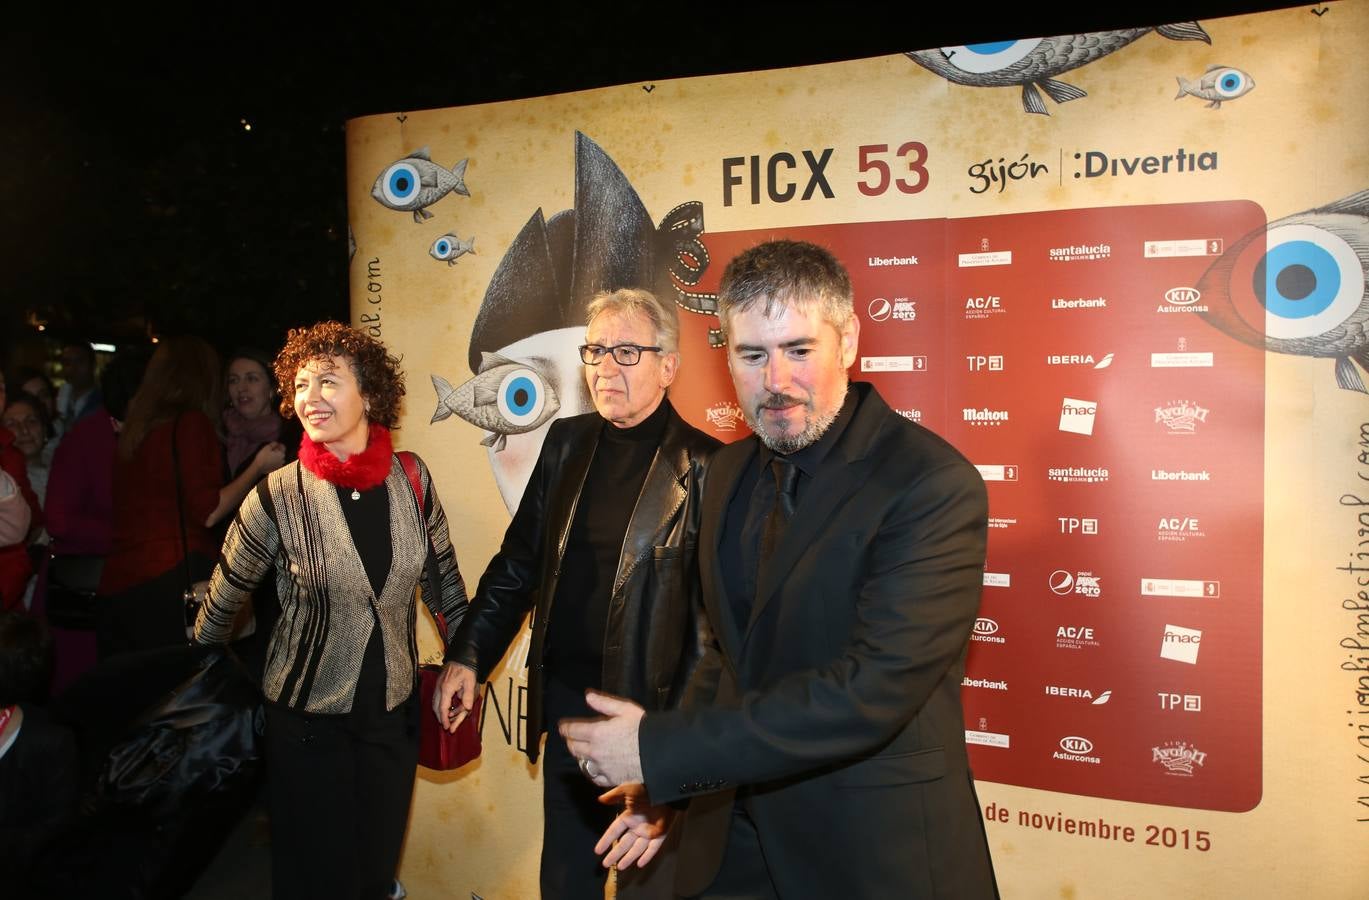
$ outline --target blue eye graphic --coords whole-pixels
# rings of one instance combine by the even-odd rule
[[[1219,93],[1227,97],[1236,97],[1242,93],[1246,83],[1246,78],[1239,70],[1229,69],[1218,74],[1215,86]]]
[[[1364,294],[1364,271],[1360,260],[1348,242],[1333,232],[1308,224],[1290,224],[1269,229],[1265,253],[1255,266],[1252,278],[1252,289],[1267,312],[1264,325],[1268,337],[1274,339],[1293,339],[1318,337],[1343,323],[1359,310]]]
[[[432,249],[433,255],[441,259],[445,259],[450,256],[452,247],[450,241],[445,238],[440,238],[434,244]]]
[[[1026,57],[1041,44],[1042,38],[941,47],[941,52],[950,64],[963,72],[979,74],[986,74],[1007,68],[1017,63]]]
[[[415,197],[420,185],[420,177],[416,166],[406,162],[398,162],[391,165],[382,176],[382,190],[385,198],[390,204],[397,205],[405,204]]]
[[[1197,285],[1211,309],[1201,315],[1205,320],[1236,339],[1278,353],[1334,359],[1337,385],[1344,389],[1369,393],[1358,370],[1369,365],[1369,190],[1315,209],[1288,216],[1240,239],[1210,266]]]
[[[497,400],[499,412],[507,422],[516,427],[521,427],[538,420],[545,405],[545,393],[541,378],[536,372],[527,368],[520,368],[505,374],[497,390]]]

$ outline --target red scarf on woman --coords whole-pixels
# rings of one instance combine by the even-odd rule
[[[393,448],[389,430],[380,424],[370,423],[367,445],[364,450],[341,461],[323,445],[315,442],[306,434],[302,436],[299,454],[299,463],[316,476],[333,484],[358,490],[366,490],[380,485],[388,475],[392,466]]]

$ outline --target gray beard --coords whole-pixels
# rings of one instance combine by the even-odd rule
[[[743,410],[743,416],[748,425],[766,447],[775,453],[787,455],[803,449],[819,440],[831,426],[840,412],[840,405],[828,413],[814,416],[806,414],[804,428],[796,433],[771,434],[765,429],[760,418],[759,411]]]

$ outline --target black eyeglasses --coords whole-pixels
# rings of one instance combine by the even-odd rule
[[[643,346],[632,343],[622,343],[610,347],[594,344],[581,345],[578,349],[583,363],[587,365],[596,366],[600,364],[604,356],[611,353],[616,363],[621,366],[633,366],[639,363],[643,351],[662,352],[663,348],[659,346]]]

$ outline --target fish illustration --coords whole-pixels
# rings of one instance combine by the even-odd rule
[[[437,397],[437,405],[429,424],[434,424],[455,415],[489,432],[480,443],[497,451],[504,449],[506,436],[535,430],[557,413],[561,405],[552,387],[541,375],[545,360],[518,361],[487,352],[482,354],[481,371],[474,377],[455,389],[447,380],[436,374],[430,375]]]
[[[1251,91],[1256,86],[1253,78],[1241,69],[1218,64],[1209,67],[1200,79],[1192,81],[1176,75],[1179,91],[1175,98],[1180,99],[1186,95],[1190,95],[1210,101],[1206,106],[1213,109],[1220,109],[1222,102],[1238,98]]]
[[[945,47],[937,49],[909,51],[905,54],[914,62],[954,83],[979,87],[1021,86],[1023,107],[1027,113],[1048,115],[1041,90],[1057,104],[1087,96],[1084,90],[1052,77],[1089,63],[1118,50],[1152,31],[1170,40],[1195,40],[1211,43],[1210,37],[1197,22],[1184,22],[1149,28],[1133,28],[1051,37]]]
[[[1208,311],[1199,314],[1208,322],[1241,342],[1285,354],[1334,359],[1337,385],[1343,389],[1369,393],[1357,367],[1369,369],[1369,190],[1363,190],[1330,204],[1281,218],[1237,241],[1209,267],[1197,284]]]
[[[716,313],[716,295],[697,290],[711,260],[701,238],[704,232],[704,210],[701,201],[680,202],[657,223],[629,179],[603,148],[578,130],[574,134],[574,204],[548,214],[536,207],[501,256],[477,311],[468,347],[468,365],[475,376],[455,389],[439,376],[432,376],[439,402],[432,423],[456,416],[486,431],[483,440],[498,489],[510,514],[516,511],[552,420],[594,410],[577,347],[584,341],[586,309],[599,292],[639,286],[699,314]]]
[[[433,216],[427,209],[450,192],[470,196],[464,180],[469,159],[461,159],[450,171],[430,161],[429,148],[425,147],[389,165],[376,179],[371,194],[382,206],[399,211],[412,211],[415,224]]]
[[[463,242],[455,232],[450,232],[438,238],[430,248],[430,254],[434,259],[446,261],[450,267],[455,265],[459,257],[466,254],[474,254],[474,237]]]

